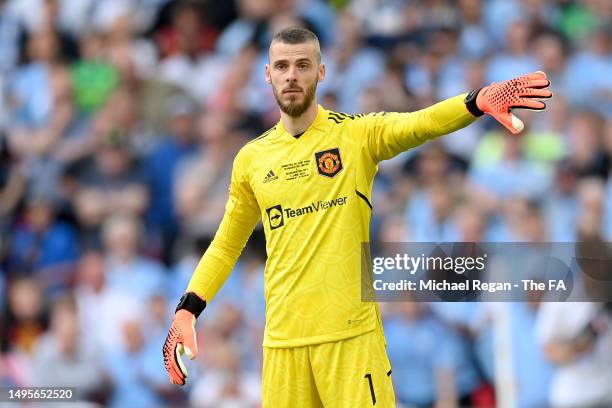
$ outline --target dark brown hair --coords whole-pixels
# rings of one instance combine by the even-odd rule
[[[288,27],[276,33],[271,41],[271,45],[278,42],[286,44],[300,44],[309,42],[313,42],[315,46],[319,63],[321,58],[320,53],[320,45],[318,37],[311,31],[307,29],[293,26],[294,27]]]

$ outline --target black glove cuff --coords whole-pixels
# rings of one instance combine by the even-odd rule
[[[196,294],[192,292],[186,292],[181,298],[176,308],[175,313],[182,309],[184,309],[192,313],[197,319],[206,306],[206,301],[202,299]]]
[[[480,117],[480,116],[484,115],[484,112],[479,109],[476,103],[476,101],[478,94],[482,88],[479,88],[479,89],[471,91],[466,97],[464,101],[469,112],[476,117]]]

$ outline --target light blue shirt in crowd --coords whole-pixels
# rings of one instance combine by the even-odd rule
[[[396,316],[391,316],[385,319],[385,334],[387,341],[387,350],[391,362],[395,387],[399,401],[404,403],[421,404],[431,404],[435,402],[436,396],[436,373],[440,370],[453,368],[459,394],[464,395],[470,393],[479,384],[479,379],[472,363],[468,360],[458,335],[448,326],[431,314],[426,314],[417,320],[412,321]]]

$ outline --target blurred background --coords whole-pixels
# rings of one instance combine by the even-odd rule
[[[199,407],[257,407],[260,403],[261,345],[265,311],[263,291],[264,237],[259,225],[231,276],[199,321],[200,357],[189,364],[191,382],[183,389],[171,385],[163,368],[161,348],[177,302],[223,214],[233,157],[241,146],[275,124],[280,116],[270,88],[263,79],[268,46],[273,33],[291,24],[310,28],[319,36],[329,75],[318,87],[319,100],[326,108],[343,112],[412,111],[481,86],[540,69],[547,72],[555,94],[544,113],[520,112],[527,129],[516,137],[486,118],[454,134],[381,163],[373,197],[372,241],[375,248],[385,241],[609,241],[612,236],[612,68],[612,1],[606,0],[277,0],[177,1],[157,0],[0,0],[0,386],[75,386],[80,399],[114,407],[194,406]],[[612,332],[601,322],[598,304],[545,304],[535,292],[528,302],[509,304],[459,303],[388,303],[382,305],[398,405],[409,407],[454,406],[492,407],[612,406]]]

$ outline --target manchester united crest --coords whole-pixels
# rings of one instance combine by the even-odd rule
[[[339,172],[343,169],[340,153],[338,147],[330,149],[315,153],[315,159],[317,164],[317,168],[320,175],[328,177],[333,177]]]

